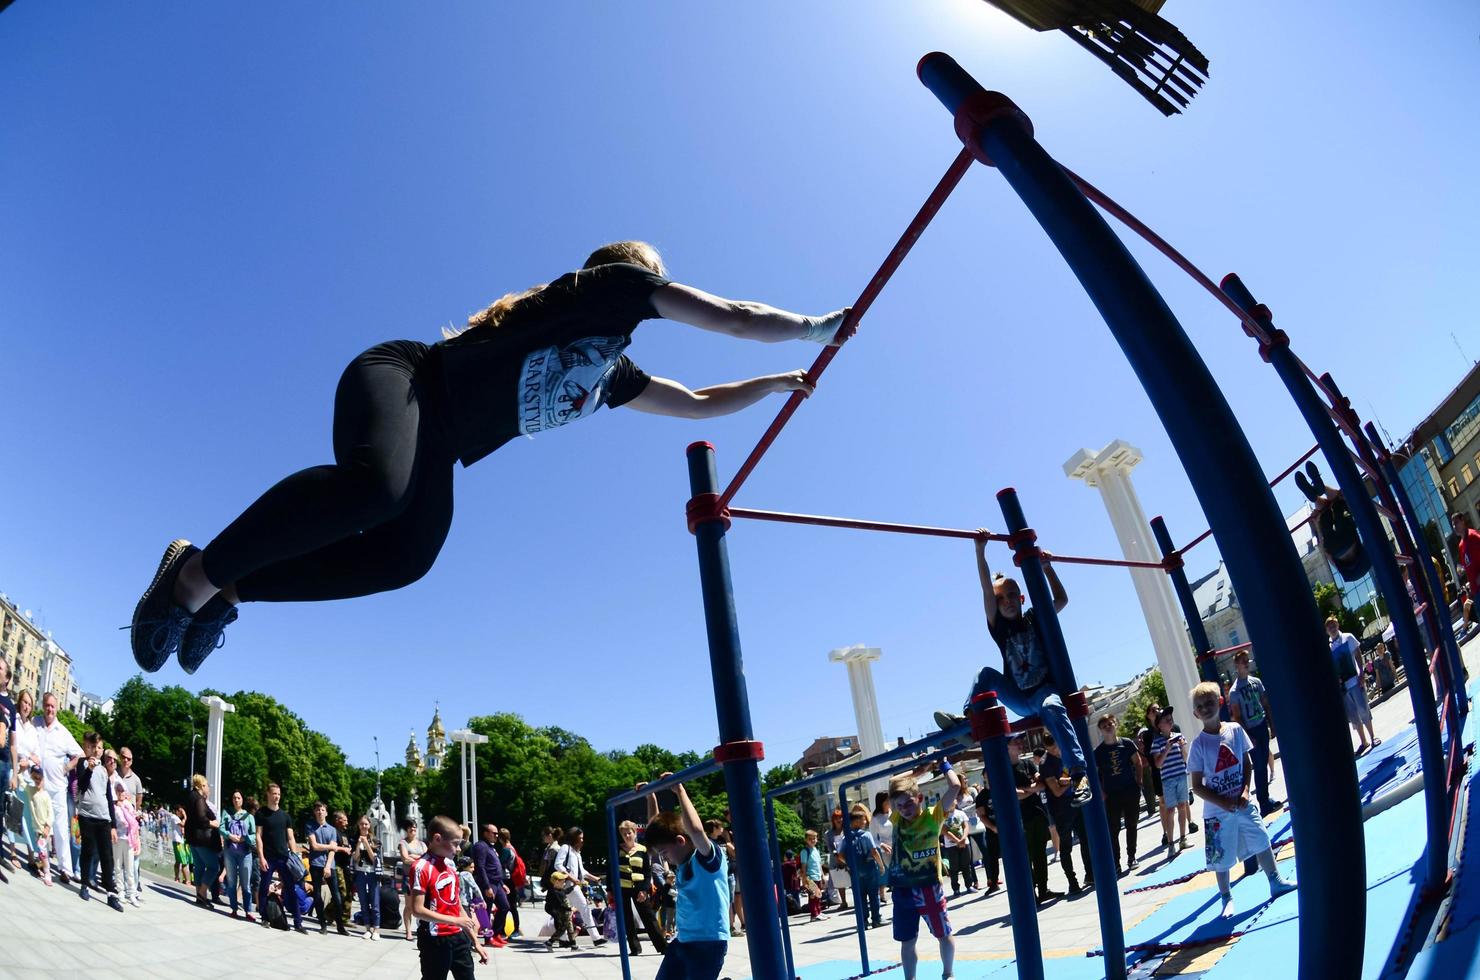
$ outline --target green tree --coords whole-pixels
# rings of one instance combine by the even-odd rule
[[[1159,669],[1152,669],[1128,704],[1119,721],[1120,733],[1132,738],[1137,731],[1145,725],[1144,721],[1146,709],[1153,704],[1164,706],[1168,705],[1168,696],[1164,680]]]
[[[1341,630],[1359,636],[1363,629],[1363,624],[1356,613],[1344,606],[1343,601],[1344,594],[1334,583],[1322,582],[1313,586],[1313,595],[1322,620],[1332,615],[1336,616]]]
[[[313,782],[314,759],[311,753],[306,729],[302,720],[270,696],[256,692],[239,691],[226,699],[234,704],[237,716],[256,720],[266,761],[266,781],[278,783],[282,790],[282,807],[297,819],[316,798],[316,788]],[[259,796],[265,789],[265,785],[258,789]]]
[[[73,736],[80,744],[86,734],[91,728],[69,709],[61,708],[57,714],[57,719]]]

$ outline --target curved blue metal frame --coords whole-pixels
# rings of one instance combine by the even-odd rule
[[[1351,513],[1396,630],[1400,655],[1407,673],[1422,767],[1426,776],[1445,772],[1435,699],[1425,648],[1397,563],[1388,543],[1381,519],[1353,458],[1322,400],[1286,343],[1274,343],[1262,351],[1291,395],[1321,448]],[[1448,825],[1447,780],[1426,778],[1424,787],[1428,841],[1425,857],[1425,886],[1430,895],[1443,888],[1447,877]],[[1226,295],[1274,334],[1274,328],[1266,309],[1259,305],[1238,277],[1230,274],[1220,285]],[[1290,713],[1281,711],[1278,716],[1284,728]],[[1288,770],[1289,742],[1282,738],[1287,761]],[[1297,849],[1306,844],[1297,831]],[[1342,729],[1348,752],[1351,744]],[[1251,603],[1244,597],[1245,612]]]
[[[1303,569],[1279,509],[1244,433],[1202,358],[1160,295],[1098,212],[1012,113],[1001,113],[977,125],[964,115],[963,123],[1044,228],[1106,321],[1162,422],[1209,520],[1232,580],[1241,597],[1252,641],[1271,653],[1261,663],[1273,706],[1281,720],[1294,830],[1299,841],[1301,976],[1306,977],[1360,975],[1364,950],[1349,938],[1366,930],[1365,855],[1359,795],[1335,673]],[[936,52],[921,61],[920,78],[953,115],[973,100],[987,99],[985,90],[949,57]]]

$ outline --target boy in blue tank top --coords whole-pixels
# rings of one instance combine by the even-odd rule
[[[645,832],[645,844],[673,867],[677,894],[677,940],[669,944],[656,980],[718,980],[728,948],[731,897],[725,852],[706,835],[703,823],[681,783],[676,789],[679,810],[659,813],[655,794],[648,797],[650,819]]]

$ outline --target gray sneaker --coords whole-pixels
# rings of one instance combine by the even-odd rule
[[[237,608],[218,594],[210,600],[190,618],[179,642],[178,663],[187,674],[193,674],[210,654],[224,645],[224,629],[238,618]]]

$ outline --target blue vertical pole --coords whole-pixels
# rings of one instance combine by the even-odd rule
[[[998,834],[1013,934],[1018,980],[1044,980],[1044,968],[1035,892],[1013,766],[1007,747],[1010,728],[1006,708],[997,703],[996,692],[987,692],[975,698],[971,706],[973,737],[979,741]],[[1115,889],[1113,874],[1102,887]]]
[[[1203,681],[1221,684],[1215,660],[1212,656],[1213,648],[1202,621],[1180,557],[1177,553],[1171,537],[1161,516],[1156,516],[1150,522],[1154,536],[1165,560],[1170,562],[1167,572],[1182,610],[1193,644],[1198,650],[1197,659],[1199,675]],[[1251,856],[1244,861],[1243,868],[1246,875],[1257,873],[1257,859]]]
[[[1426,586],[1431,615],[1438,628],[1440,639],[1449,658],[1451,683],[1458,693],[1458,708],[1462,719],[1469,711],[1469,699],[1464,687],[1464,673],[1463,662],[1454,634],[1453,623],[1440,579],[1416,512],[1389,453],[1379,440],[1371,422],[1366,424],[1366,432],[1371,445],[1375,447],[1374,458],[1390,487],[1394,498],[1408,523],[1416,561],[1421,567],[1421,580]]]
[[[920,62],[919,77],[958,119],[957,129],[984,150],[1052,239],[1111,329],[1162,422],[1209,520],[1243,608],[1253,642],[1265,653],[1261,665],[1272,703],[1281,720],[1301,883],[1299,921],[1302,977],[1355,976],[1362,972],[1363,948],[1349,938],[1365,933],[1367,887],[1360,801],[1336,676],[1304,570],[1278,506],[1235,415],[1184,330],[1108,224],[1031,135],[1023,116],[1001,95],[997,103],[947,55],[935,53]]]
[[[611,897],[610,907],[615,911],[617,942],[622,968],[623,980],[632,980],[626,933],[626,910],[621,887],[620,860],[615,806],[608,804],[606,813],[609,844],[610,891]]]
[[[1423,771],[1428,833],[1424,890],[1431,896],[1444,888],[1447,875],[1448,836],[1445,767],[1439,734],[1435,699],[1421,635],[1398,567],[1378,513],[1348,449],[1321,398],[1289,348],[1288,338],[1274,328],[1267,310],[1255,300],[1236,275],[1226,276],[1221,285],[1224,294],[1264,325],[1275,341],[1260,351],[1277,372],[1317,440],[1349,508],[1369,558],[1379,588],[1388,599],[1388,611],[1397,632],[1401,656],[1407,672]],[[1287,728],[1293,712],[1280,709],[1281,727]],[[1343,723],[1338,729],[1349,752],[1350,743]],[[1298,820],[1305,806],[1298,803],[1293,818]],[[1305,846],[1297,831],[1297,853]],[[1326,779],[1327,791],[1338,780]],[[1293,795],[1297,780],[1288,781]]]
[[[728,519],[717,509],[718,485],[713,446],[703,442],[689,445],[686,454],[692,498],[689,505],[690,525],[696,539],[720,742],[714,756],[721,760],[735,834],[737,877],[748,905],[746,938],[752,971],[756,977],[788,977],[776,899],[766,867],[766,836],[762,810],[758,744],[754,742],[730,570],[725,541]]]
[[[853,830],[845,787],[840,786],[838,792],[839,806],[843,814],[845,850],[844,859],[849,871],[854,890],[854,907],[857,933],[860,950],[861,968],[862,975],[867,975],[870,971],[866,936],[867,922],[866,912],[859,883],[862,880],[859,867],[854,859],[853,843],[857,833]]]
[[[1181,560],[1162,517],[1156,516],[1149,522],[1164,559],[1172,563],[1167,572],[1180,606],[1195,650],[1200,677],[1205,681],[1218,682],[1217,665],[1211,655],[1214,649],[1206,632]]]
[[[1064,701],[1084,759],[1086,777],[1093,796],[1086,807],[1082,823],[1088,835],[1090,860],[1096,883],[1095,893],[1109,980],[1124,978],[1126,971],[1125,944],[1119,897],[1118,878],[1104,797],[1097,767],[1093,762],[1085,699],[1079,689],[1053,602],[1051,588],[1042,566],[1034,532],[1029,528],[1015,490],[1008,487],[997,494],[1017,564],[1029,594],[1049,662],[1050,674]]]
[[[783,947],[786,965],[785,977],[791,978],[796,976],[789,927],[789,908],[786,903],[784,884],[783,861],[776,827],[774,798],[768,794],[765,798],[765,815],[772,860],[774,888],[779,908],[779,919],[783,935]]]

